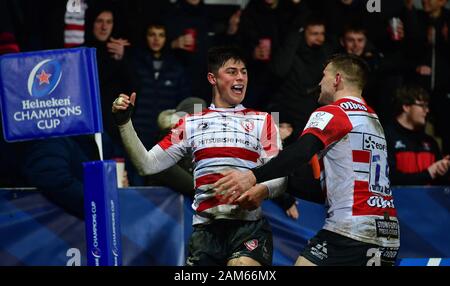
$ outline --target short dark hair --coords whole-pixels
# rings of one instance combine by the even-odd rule
[[[429,93],[423,88],[417,85],[413,84],[408,84],[398,88],[395,93],[394,99],[395,117],[403,113],[403,105],[410,105],[414,104],[418,101],[429,102]]]
[[[228,60],[232,59],[236,62],[242,61],[246,66],[246,61],[241,51],[238,47],[234,46],[216,46],[218,47],[213,47],[208,50],[208,71],[216,75],[218,71]]]
[[[166,26],[161,22],[151,22],[146,25],[146,32],[145,30],[146,34],[150,28],[163,29],[166,31]]]
[[[303,25],[305,29],[310,26],[324,26],[326,29],[326,22],[323,17],[317,14],[310,14],[306,19],[304,25]]]
[[[369,68],[367,63],[360,57],[355,55],[349,54],[339,54],[333,56],[328,62],[328,64],[332,64],[332,68],[336,71],[340,71],[343,73],[343,77],[351,84],[362,90],[367,82],[368,78]]]
[[[367,38],[367,30],[361,26],[359,25],[346,25],[343,30],[342,35],[342,37],[346,37],[344,36],[348,33],[355,33],[364,34]]]

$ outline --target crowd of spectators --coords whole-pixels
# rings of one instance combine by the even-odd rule
[[[338,53],[354,54],[365,59],[370,68],[369,82],[363,94],[365,99],[376,111],[384,125],[392,124],[398,115],[394,105],[396,91],[413,82],[429,95],[428,121],[433,127],[433,134],[440,144],[439,154],[449,154],[450,148],[449,128],[450,116],[450,55],[449,36],[450,14],[446,0],[381,0],[381,12],[369,13],[364,0],[265,0],[231,1],[227,4],[218,4],[214,1],[188,0],[171,1],[167,0],[72,0],[62,1],[0,0],[0,54],[82,46],[95,47],[97,51],[104,128],[116,153],[125,157],[110,111],[112,101],[120,93],[137,92],[137,108],[133,118],[138,135],[147,147],[152,146],[159,137],[157,117],[160,112],[177,106],[184,99],[191,97],[201,98],[209,104],[211,96],[206,78],[206,51],[212,46],[224,43],[238,45],[245,53],[250,76],[248,94],[243,104],[249,107],[271,112],[279,112],[280,125],[290,130],[291,137],[297,137],[317,104],[318,86],[324,66],[331,55]],[[130,185],[138,185],[146,182],[133,177],[133,170],[129,165]]]

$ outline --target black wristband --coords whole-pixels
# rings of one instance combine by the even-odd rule
[[[130,104],[126,110],[120,110],[114,113],[113,111],[113,117],[115,122],[118,126],[126,124],[130,119],[134,110],[134,105]]]

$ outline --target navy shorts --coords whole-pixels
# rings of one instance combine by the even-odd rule
[[[273,244],[271,227],[265,218],[255,221],[223,220],[217,220],[210,224],[193,226],[193,232],[189,244],[189,254],[185,265],[194,266],[226,266],[228,261],[232,259],[244,256],[249,257],[257,261],[264,266],[269,266],[272,264]]]
[[[322,229],[312,238],[310,240],[307,246],[301,254],[305,258],[315,264],[321,266],[394,266],[398,252],[398,248],[384,247],[372,244],[361,242],[338,234],[327,230]]]

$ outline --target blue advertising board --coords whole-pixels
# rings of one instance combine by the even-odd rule
[[[84,194],[85,222],[87,250],[87,261],[89,266],[118,266],[122,264],[121,243],[120,217],[116,173],[116,161],[96,161],[84,163]]]

